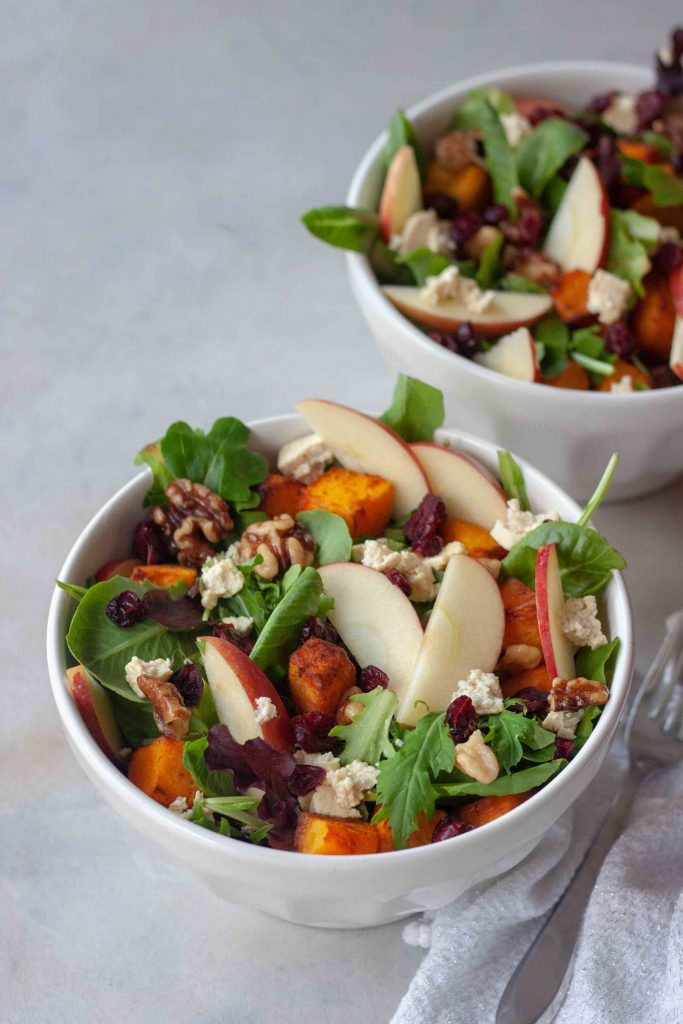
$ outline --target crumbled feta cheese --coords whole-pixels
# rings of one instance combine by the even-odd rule
[[[509,145],[514,148],[531,132],[532,128],[531,124],[527,117],[515,111],[508,113],[501,113],[499,116],[501,122]]]
[[[575,735],[578,724],[585,713],[583,708],[578,711],[573,712],[567,711],[552,711],[548,713],[542,723],[543,728],[556,733],[560,738],[569,739],[573,739]]]
[[[594,650],[609,642],[603,632],[598,616],[597,602],[595,596],[582,597],[566,600],[562,616],[562,629],[565,636],[577,647],[583,647],[587,646]]]
[[[514,498],[507,501],[507,513],[505,521],[497,520],[490,532],[497,544],[509,551],[517,542],[543,522],[560,520],[559,512],[553,511],[537,514],[521,510],[519,500]]]
[[[458,681],[452,695],[451,700],[464,695],[470,697],[477,713],[482,714],[497,714],[503,711],[503,696],[498,678],[495,674],[484,672],[478,668],[470,671],[466,679]]]
[[[611,382],[610,387],[610,392],[618,394],[632,393],[634,391],[633,384],[633,377],[629,374],[625,374],[620,380]]]
[[[322,767],[326,773],[325,781],[309,794],[299,798],[301,809],[314,813],[343,818],[360,818],[360,813],[356,807],[362,802],[365,793],[376,785],[378,770],[373,766],[356,759],[346,766],[341,766],[339,760],[330,753],[310,754],[298,749],[294,755],[298,763]]]
[[[221,620],[222,624],[230,626],[238,635],[244,637],[248,636],[252,629],[254,624],[254,618],[247,616],[224,616]]]
[[[638,117],[636,107],[636,95],[620,93],[616,95],[601,115],[601,119],[618,134],[625,135],[634,135],[638,128]]]
[[[421,290],[421,296],[428,304],[437,305],[453,300],[461,301],[470,312],[481,313],[491,305],[495,298],[495,293],[491,291],[482,291],[474,280],[462,276],[458,268],[454,266],[448,266],[439,275],[427,277],[425,286]]]
[[[168,806],[168,810],[177,815],[184,817],[189,808],[186,798],[183,796],[179,796],[172,801]]]
[[[305,484],[310,484],[316,481],[324,472],[327,466],[333,461],[334,457],[332,452],[317,434],[314,433],[295,439],[287,443],[280,449],[277,462],[279,471],[285,476]]]
[[[427,557],[423,559],[423,563],[427,565],[432,569],[436,571],[443,571],[452,556],[468,553],[466,548],[461,542],[453,541],[446,544],[437,555]]]
[[[169,680],[173,672],[170,659],[155,659],[148,662],[142,661],[139,657],[135,656],[125,665],[125,677],[127,682],[131,688],[138,696],[143,697],[145,696],[137,684],[137,680],[140,675],[147,675],[165,681]]]
[[[421,248],[427,248],[436,253],[446,256],[453,254],[454,246],[450,234],[450,221],[440,221],[434,209],[430,209],[417,211],[408,218],[401,235],[393,236],[389,246],[401,256],[407,255]]]
[[[363,564],[384,573],[391,569],[396,569],[404,575],[411,588],[410,599],[416,602],[432,601],[437,596],[437,584],[431,567],[426,560],[410,550],[395,551],[390,548],[383,539],[366,541],[362,548],[361,560]]]
[[[209,559],[203,565],[199,582],[199,587],[201,595],[201,602],[204,608],[209,610],[214,609],[220,599],[232,597],[242,589],[244,584],[244,577],[228,554]]]
[[[632,297],[632,290],[629,283],[616,275],[602,269],[598,269],[591,278],[588,289],[587,307],[590,312],[597,315],[600,322],[604,324],[611,324],[622,317]]]
[[[277,708],[271,699],[266,696],[256,697],[255,720],[257,724],[262,725],[276,718],[278,714]]]

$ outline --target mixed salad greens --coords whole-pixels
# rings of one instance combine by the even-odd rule
[[[670,47],[656,54],[653,88],[638,95],[611,92],[574,108],[547,97],[513,96],[499,89],[477,88],[454,111],[449,131],[426,153],[412,124],[400,109],[389,124],[385,151],[387,171],[377,211],[334,206],[310,210],[302,220],[312,234],[334,246],[366,254],[387,298],[437,344],[454,354],[511,377],[566,388],[624,394],[680,384],[683,379],[683,119],[683,28],[672,31]]]
[[[389,410],[379,420],[332,402],[308,400],[297,407],[313,433],[283,443],[275,466],[249,448],[250,430],[235,418],[219,419],[208,433],[179,422],[137,456],[152,472],[145,502],[149,509],[120,558],[101,566],[87,586],[59,582],[77,603],[65,641],[76,664],[67,671],[74,700],[96,742],[116,766],[149,797],[197,825],[239,841],[320,854],[378,853],[457,837],[515,808],[561,771],[588,739],[605,702],[620,640],[603,635],[595,597],[625,560],[589,523],[617,467],[615,455],[578,523],[563,522],[555,511],[531,512],[522,470],[509,452],[499,452],[500,481],[472,456],[433,439],[444,418],[441,392],[416,380],[400,376]]]

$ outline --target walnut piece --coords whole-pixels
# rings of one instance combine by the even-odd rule
[[[438,140],[435,147],[435,153],[438,163],[452,171],[460,170],[478,158],[477,144],[479,137],[479,132],[468,130],[455,130],[448,133]]]
[[[264,561],[254,568],[254,573],[264,580],[273,579],[292,565],[299,565],[304,568],[313,564],[315,547],[314,539],[288,514],[281,514],[270,520],[253,523],[244,533],[238,543],[240,561],[247,561],[260,554]]]
[[[180,739],[186,735],[189,729],[189,723],[191,712],[186,706],[182,697],[176,686],[169,682],[142,673],[137,679],[137,685],[142,693],[151,700],[154,720],[160,732],[165,736],[176,739]]]
[[[455,767],[476,781],[485,784],[492,782],[499,776],[499,766],[496,755],[492,749],[486,745],[481,730],[477,729],[471,735],[465,743],[456,744]]]
[[[539,251],[522,248],[510,247],[514,250],[506,255],[506,261],[512,270],[540,285],[549,285],[555,283],[561,275],[561,269],[558,264]]]
[[[154,506],[151,511],[152,520],[161,528],[180,564],[198,567],[215,554],[214,545],[228,537],[233,527],[233,522],[226,502],[204,485],[179,477],[165,488],[169,506]]]
[[[605,705],[609,697],[609,691],[606,685],[583,677],[579,677],[571,680],[566,680],[559,678],[553,680],[549,698],[549,706],[551,711],[576,711],[592,705]]]
[[[534,645],[520,644],[510,644],[496,666],[496,674],[506,676],[513,676],[518,673],[536,668],[541,662],[542,658],[540,649]]]

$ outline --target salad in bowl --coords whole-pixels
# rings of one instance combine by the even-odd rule
[[[624,395],[680,385],[683,375],[683,78],[683,28],[673,31],[670,47],[657,53],[652,87],[638,93],[611,91],[575,105],[542,96],[518,95],[495,86],[475,88],[453,106],[449,129],[424,139],[400,109],[390,123],[385,144],[386,169],[376,208],[325,207],[309,211],[302,219],[311,233],[333,245],[367,255],[385,298],[441,349],[508,377],[557,387]]]
[[[168,811],[232,842],[314,854],[377,854],[461,838],[521,805],[558,775],[588,741],[606,702],[620,642],[601,623],[600,593],[625,560],[588,522],[606,492],[618,458],[614,457],[578,522],[564,522],[553,509],[530,510],[523,472],[509,452],[499,452],[499,479],[471,455],[433,439],[444,418],[441,392],[412,378],[400,377],[389,409],[378,419],[333,402],[306,399],[296,406],[310,432],[282,444],[275,465],[249,447],[250,430],[236,418],[219,419],[207,434],[179,421],[137,457],[151,469],[150,485],[128,548],[98,568],[87,584],[59,582],[76,603],[65,640],[73,663],[66,673],[73,700],[94,741],[130,783]]]

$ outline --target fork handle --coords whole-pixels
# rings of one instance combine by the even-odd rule
[[[632,769],[588,852],[537,938],[508,983],[498,1008],[496,1024],[534,1024],[553,1003],[558,1010],[571,978],[575,948],[587,903],[604,860],[623,828],[623,824],[642,778],[641,774]]]

